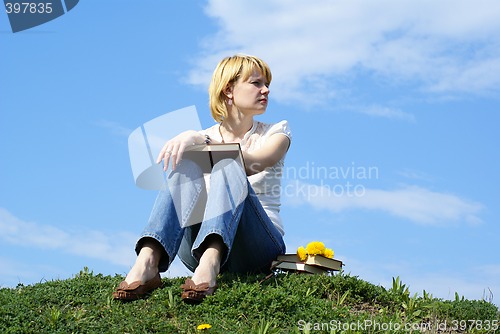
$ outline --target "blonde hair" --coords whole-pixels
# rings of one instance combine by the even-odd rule
[[[240,79],[245,80],[251,76],[256,69],[266,78],[268,84],[271,84],[272,76],[269,66],[261,59],[257,57],[248,55],[238,54],[233,56],[222,59],[214,70],[208,91],[209,95],[209,104],[212,116],[216,122],[222,122],[227,116],[228,112],[226,104],[227,97],[225,93],[226,89]]]

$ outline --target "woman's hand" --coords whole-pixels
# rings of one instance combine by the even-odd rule
[[[176,166],[180,163],[183,153],[187,147],[195,144],[199,144],[203,143],[205,138],[200,134],[194,130],[190,130],[181,133],[175,137],[166,142],[159,154],[156,163],[158,164],[164,159],[164,171],[168,170],[170,159],[172,164],[172,170],[175,170]]]

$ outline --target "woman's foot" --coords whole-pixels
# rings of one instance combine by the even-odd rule
[[[136,281],[129,285],[126,281],[122,281],[116,290],[113,294],[113,298],[117,300],[130,301],[140,299],[145,297],[151,293],[154,290],[162,286],[161,276],[158,273],[155,277],[148,281],[144,282]]]
[[[217,288],[217,285],[211,286],[207,283],[196,284],[189,278],[187,278],[184,284],[181,285],[182,292],[181,295],[181,299],[185,302],[191,304],[196,304],[200,303],[208,296],[213,294]]]
[[[141,259],[140,261],[138,256],[135,264],[125,278],[125,282],[131,284],[138,281],[144,283],[151,280],[153,278],[158,275],[159,271],[158,270],[158,266],[153,263],[147,259]]]
[[[210,287],[216,286],[216,278],[219,273],[220,269],[220,264],[221,254],[220,250],[216,248],[210,247],[205,251],[200,259],[199,264],[194,273],[191,279],[195,284],[208,283]]]
[[[225,249],[225,245],[219,235],[208,236],[205,242],[207,246],[200,259],[199,264],[194,273],[191,279],[186,279],[185,283],[181,285],[182,291],[181,297],[184,302],[191,303],[199,303],[207,296],[213,294],[217,287],[216,279],[220,271],[220,264]]]
[[[141,298],[148,293],[161,286],[161,280],[158,268],[160,258],[162,253],[160,247],[156,241],[146,241],[141,249],[134,265],[126,277],[124,281],[122,281],[117,289],[113,294],[115,299],[126,300],[133,300]]]

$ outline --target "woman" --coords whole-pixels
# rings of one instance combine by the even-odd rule
[[[115,299],[130,300],[141,298],[162,284],[159,273],[166,271],[176,255],[195,274],[182,285],[182,300],[191,303],[198,303],[217,289],[216,277],[222,271],[245,273],[268,271],[273,260],[285,251],[283,226],[279,216],[282,168],[285,156],[291,141],[291,134],[286,120],[272,125],[254,121],[254,116],[262,114],[267,110],[270,83],[272,78],[271,72],[267,64],[256,56],[236,55],[222,60],[215,69],[209,89],[210,109],[217,124],[203,131],[186,131],[166,142],[158,156],[157,163],[163,161],[165,172],[171,164],[172,170],[167,179],[167,186],[160,192],[153,208],[149,222],[136,246],[137,258],[133,267],[113,295]],[[182,160],[183,151],[190,145],[200,144],[227,143],[240,143],[245,163],[245,170],[234,160],[223,159],[213,167],[209,180],[205,181],[198,166],[188,159]],[[186,226],[185,222],[190,220],[195,211],[204,213],[197,224]]]

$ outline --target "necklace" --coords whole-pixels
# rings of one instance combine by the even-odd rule
[[[225,143],[224,137],[223,137],[221,129],[222,123],[222,121],[219,125],[219,133],[221,137],[222,143]],[[251,130],[252,128],[251,126],[250,128],[247,132]]]

